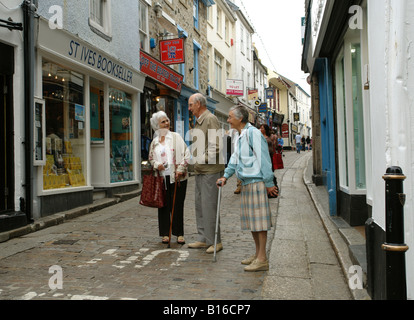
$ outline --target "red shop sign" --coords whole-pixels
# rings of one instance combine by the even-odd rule
[[[140,51],[140,70],[145,74],[151,78],[180,93],[182,85],[183,80],[183,76],[164,64],[143,51]]]
[[[185,62],[184,53],[184,39],[173,39],[171,40],[164,40],[160,41],[160,50],[161,62],[168,65],[171,64],[180,64]]]
[[[289,138],[289,125],[287,124],[283,124],[282,127],[282,138]]]

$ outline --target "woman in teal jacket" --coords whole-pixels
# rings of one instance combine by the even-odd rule
[[[241,229],[251,231],[256,247],[256,254],[242,261],[242,264],[247,265],[244,271],[268,271],[269,265],[266,254],[267,233],[272,227],[271,211],[269,205],[268,196],[277,196],[278,192],[277,188],[274,184],[273,179],[274,175],[268,149],[268,145],[262,133],[248,122],[249,113],[245,107],[239,105],[230,109],[229,116],[227,122],[240,133],[236,145],[235,150],[226,169],[223,177],[217,180],[217,186],[224,186],[229,178],[235,174],[242,183],[241,200]]]

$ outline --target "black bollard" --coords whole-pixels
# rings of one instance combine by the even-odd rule
[[[389,167],[387,172],[383,177],[386,183],[386,243],[382,244],[382,248],[386,253],[386,300],[407,300],[406,275],[405,252],[409,249],[404,240],[404,213],[405,195],[403,192],[403,182],[406,178],[403,173],[401,168],[397,167]]]

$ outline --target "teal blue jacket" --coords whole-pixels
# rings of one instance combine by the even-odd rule
[[[262,133],[256,128],[249,123],[248,123],[242,131],[237,141],[236,140],[235,150],[231,157],[227,167],[225,170],[224,177],[228,179],[235,174],[242,183],[242,185],[246,185],[263,181],[268,189],[274,186],[273,177],[274,179],[274,173],[272,170],[272,165],[269,153],[268,144]]]

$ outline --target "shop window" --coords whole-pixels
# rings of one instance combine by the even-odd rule
[[[362,81],[361,54],[361,47],[359,43],[351,44],[352,70],[352,93],[353,109],[354,131],[354,139],[355,155],[354,153],[356,185],[357,189],[366,189],[365,154],[364,129],[364,122],[363,103],[362,90],[363,86]]]
[[[84,174],[85,162],[86,158],[85,123],[84,88],[84,79],[83,75],[48,61],[43,61],[42,70],[43,82],[43,97],[45,101],[46,129],[46,164],[43,168],[43,182],[44,190],[85,186],[86,182]]]
[[[360,191],[364,192],[366,188],[365,143],[363,97],[362,89],[363,87],[362,79],[361,56],[361,47],[358,38],[350,34],[345,39],[344,47],[336,62],[336,98],[337,104],[338,134],[339,181],[341,188],[345,191],[353,193]]]
[[[111,183],[130,181],[134,181],[133,162],[133,141],[132,118],[132,96],[120,90],[113,88],[109,88],[109,103],[110,125],[110,155],[111,177]]]

